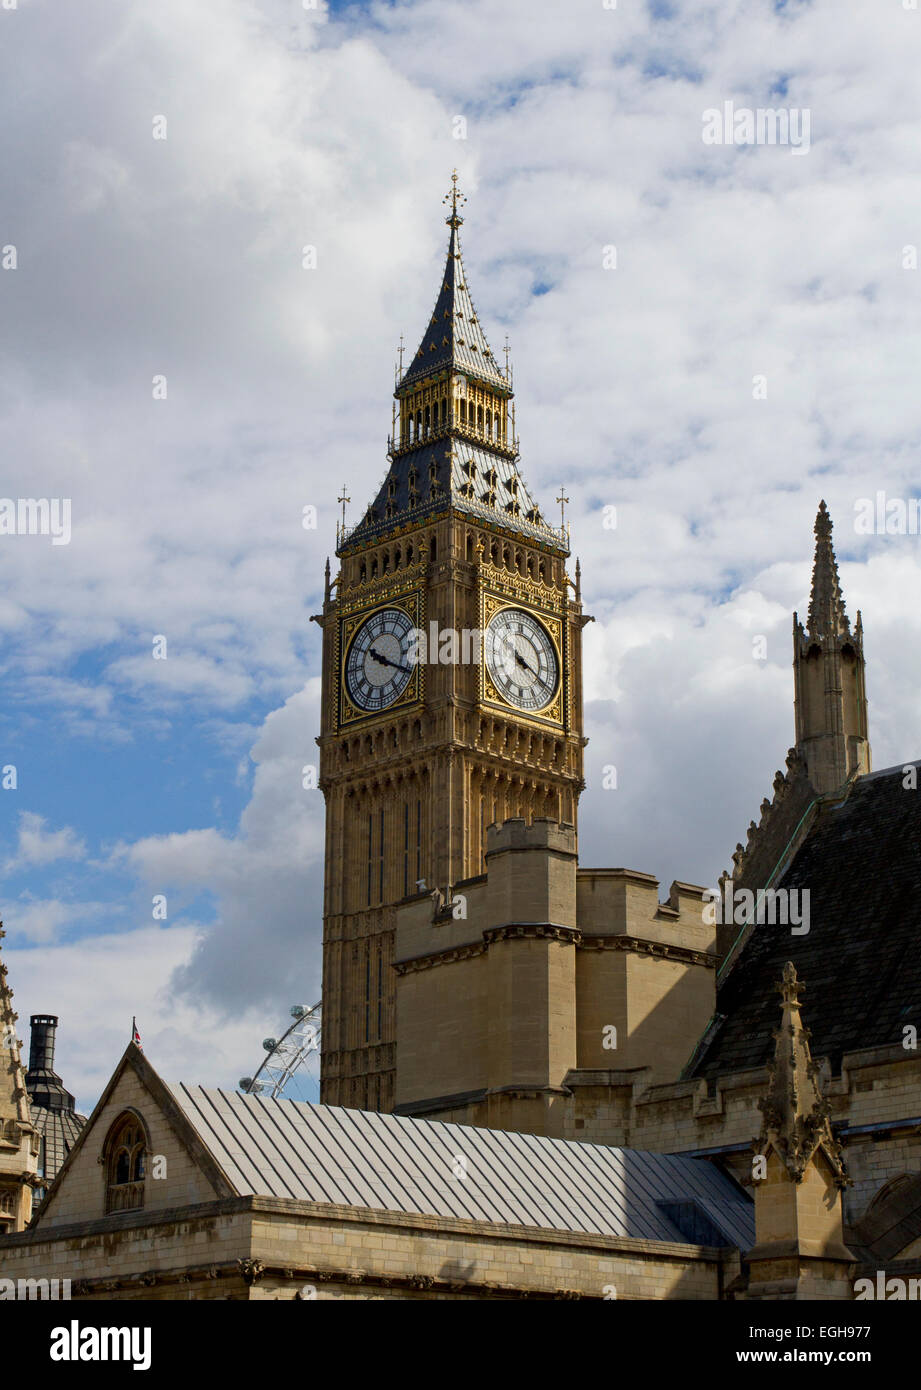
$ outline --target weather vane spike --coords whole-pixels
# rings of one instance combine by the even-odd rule
[[[563,488],[561,485],[561,493],[555,500],[561,505],[561,529],[565,529],[565,507],[570,501]]]
[[[342,514],[340,534],[344,534],[346,526],[346,517],[345,508],[347,503],[350,503],[351,499],[347,494],[345,484],[342,488],[342,494],[336,499],[342,506]]]
[[[452,173],[452,189],[447,193],[443,199],[444,204],[451,202],[451,218],[447,219],[450,225],[458,225],[463,219],[459,218],[457,214],[458,203],[463,204],[466,202],[466,197],[458,190],[458,176],[456,167]]]

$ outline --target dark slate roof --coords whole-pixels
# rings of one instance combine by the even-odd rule
[[[810,931],[804,936],[793,936],[788,925],[756,925],[717,991],[717,1013],[726,1016],[690,1074],[710,1077],[765,1065],[773,1054],[772,1034],[779,1022],[777,986],[786,960],[792,960],[804,985],[802,1015],[811,1033],[812,1056],[829,1058],[836,1073],[843,1052],[901,1043],[905,1024],[921,1025],[921,770],[918,790],[905,789],[902,766],[859,777],[844,802],[822,806],[805,839],[777,886],[809,891]]]
[[[49,1185],[60,1169],[86,1123],[86,1118],[72,1109],[49,1109],[33,1103],[30,1107],[31,1121],[45,1142],[44,1177]]]
[[[517,444],[483,445],[475,432],[452,418],[417,444],[400,448],[393,444],[390,465],[373,502],[356,525],[340,535],[337,554],[426,520],[448,507],[566,554],[570,553],[566,531],[548,524],[542,517],[518,470]],[[395,390],[398,397],[408,394],[423,380],[455,373],[481,382],[506,399],[512,395],[510,382],[496,364],[475,310],[461,260],[459,227],[462,220],[454,211],[447,221],[451,229],[445,271],[432,314],[418,351]],[[493,469],[498,479],[490,502],[485,475]],[[411,506],[409,477],[414,470],[415,500]],[[436,464],[437,486],[432,487],[431,464]],[[465,471],[465,466],[475,465],[475,476]]]
[[[504,395],[509,393],[509,385],[493,356],[471,297],[461,257],[459,226],[463,220],[455,214],[447,220],[451,230],[443,280],[437,295],[435,305],[418,350],[398,386],[398,393],[427,377],[448,370],[475,376]]]
[[[449,505],[456,510],[560,548],[568,549],[561,532],[541,520],[528,520],[528,514],[540,515],[514,461],[502,454],[455,436],[446,435],[424,443],[394,460],[372,505],[377,521],[371,519],[370,512],[347,536],[345,544],[424,519]],[[496,472],[495,505],[491,505],[483,498],[486,491],[485,476],[491,469]],[[414,466],[419,502],[410,509],[410,470]],[[434,462],[438,487],[433,488],[429,470]],[[472,481],[473,497],[462,491]],[[388,517],[388,502],[396,514]],[[475,475],[464,470],[474,465]]]
[[[591,1144],[223,1091],[176,1083],[168,1090],[238,1193],[517,1226],[679,1243],[749,1247],[754,1239],[753,1203],[731,1179],[705,1160]],[[456,1176],[460,1159],[466,1168],[464,1178]]]

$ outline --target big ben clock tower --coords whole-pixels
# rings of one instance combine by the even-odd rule
[[[546,522],[519,472],[510,374],[494,358],[475,310],[461,258],[456,174],[448,197],[450,238],[443,278],[418,350],[397,384],[388,473],[377,496],[356,526],[339,535],[340,573],[327,587],[322,615],[323,673],[320,781],[326,800],[326,859],[323,952],[323,1043],[321,1097],[324,1103],[388,1111],[394,1103],[394,907],[420,890],[451,895],[464,880],[483,873],[487,826],[511,816],[575,821],[583,777],[581,640],[582,614],[579,592],[566,575],[567,534]]]

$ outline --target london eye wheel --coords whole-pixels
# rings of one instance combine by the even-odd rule
[[[240,1078],[239,1088],[242,1092],[274,1099],[291,1099],[316,1103],[319,1098],[319,1068],[321,1029],[321,1002],[312,1006],[296,1005],[290,1009],[291,1024],[279,1038],[267,1037],[263,1042],[265,1057],[253,1076]]]

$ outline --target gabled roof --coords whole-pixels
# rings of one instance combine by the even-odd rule
[[[748,1248],[754,1237],[752,1202],[730,1179],[706,1161],[286,1100],[278,1100],[179,1083],[168,1086],[174,1101],[239,1195],[259,1195],[493,1223],[691,1244],[688,1221],[718,1243]]]
[[[766,1065],[772,1054],[771,1036],[776,1014],[775,983],[789,959],[806,983],[804,1011],[810,1030],[813,1057],[828,1057],[837,1072],[843,1052],[901,1044],[905,1024],[921,1025],[921,764],[918,768],[918,789],[910,789],[902,765],[855,779],[845,799],[822,805],[802,844],[776,887],[809,892],[809,932],[794,937],[788,925],[756,925],[718,989],[716,1010],[724,1019],[690,1074],[709,1077]]]

